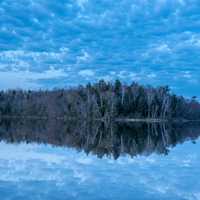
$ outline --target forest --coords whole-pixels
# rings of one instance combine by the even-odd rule
[[[70,120],[100,120],[106,122],[123,119],[140,119],[179,120],[200,120],[200,104],[195,96],[189,99],[173,94],[168,86],[153,87],[149,85],[145,86],[134,82],[130,84],[124,84],[118,80],[114,82],[107,82],[101,79],[100,81],[92,84],[82,85],[75,87],[64,89],[42,90],[37,90],[33,91],[29,90],[9,90],[0,92],[0,118],[8,117],[35,118],[52,118]]]

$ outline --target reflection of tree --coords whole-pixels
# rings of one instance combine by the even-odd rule
[[[113,156],[116,160],[120,155],[127,154],[132,156],[141,155],[147,156],[153,153],[164,154],[168,154],[169,148],[174,146],[179,143],[182,143],[188,139],[194,141],[197,139],[200,134],[200,126],[197,124],[179,124],[157,123],[117,123],[110,125],[96,121],[86,122],[88,121],[75,121],[65,122],[61,120],[42,120],[44,121],[30,120],[23,121],[15,120],[5,120],[0,122],[0,139],[9,142],[28,142],[46,143],[58,146],[64,146],[76,148],[78,150],[83,150],[87,153],[91,153],[95,154],[99,157],[108,156]]]

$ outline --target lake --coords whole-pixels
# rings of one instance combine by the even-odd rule
[[[157,123],[148,124],[142,123],[123,123],[105,124],[101,122],[66,122],[59,120],[7,120],[0,121],[0,199],[4,200],[45,200],[49,199],[66,200],[70,199],[83,200],[114,199],[121,200],[150,200],[154,199],[195,200],[200,200],[200,172],[199,168],[200,164],[200,125],[188,123],[163,124]]]

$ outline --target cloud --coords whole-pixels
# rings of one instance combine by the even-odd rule
[[[149,78],[156,78],[158,76],[154,73],[151,73],[146,76]]]
[[[178,0],[179,3],[183,6],[187,5],[186,4],[185,0]]]
[[[92,77],[96,74],[95,73],[93,70],[87,69],[83,69],[85,70],[81,70],[77,73],[81,76],[86,77]]]
[[[189,74],[185,78],[178,75],[180,71],[191,71],[190,75],[199,83],[200,63],[200,58],[199,51],[200,45],[199,32],[199,13],[200,5],[198,0],[141,0],[103,1],[78,0],[65,2],[59,1],[36,0],[16,1],[5,0],[0,3],[0,72],[10,71],[11,76],[14,71],[28,71],[32,73],[45,73],[52,65],[56,69],[62,69],[68,72],[69,76],[64,84],[80,83],[84,83],[89,80],[97,80],[101,77],[111,80],[118,78],[129,81],[135,80],[142,83],[157,84],[169,84],[173,87],[178,87],[179,81],[181,81],[177,79],[170,83],[170,77],[176,76],[180,78],[185,86],[193,86],[188,82]],[[33,80],[27,84],[34,87],[39,84],[43,87],[49,87],[50,83],[44,77],[43,81]],[[4,81],[5,88],[16,86],[7,73],[10,83]],[[184,95],[189,95],[190,91],[183,88],[180,93]],[[152,79],[147,76],[152,73],[157,75]],[[194,93],[199,94],[199,89],[195,87]],[[56,76],[55,81],[51,81],[53,87],[57,81]],[[75,80],[77,73],[81,79]],[[116,74],[110,74],[111,71],[116,72]],[[126,73],[119,73],[126,70]],[[28,85],[22,83],[21,86]],[[90,70],[89,74],[86,70]]]
[[[171,50],[167,44],[162,44],[156,47],[155,48],[154,50],[159,52],[170,53],[171,51]]]
[[[200,36],[198,35],[192,35],[190,39],[189,38],[188,43],[194,46],[195,47],[196,47],[200,48]]]
[[[77,61],[78,63],[85,62],[89,61],[91,58],[90,54],[84,50],[83,51],[82,49],[81,54],[80,56],[77,56]]]
[[[76,0],[78,6],[83,10],[85,9],[85,5],[87,4],[89,0]]]
[[[19,88],[34,89],[38,89],[43,86],[39,84],[38,81],[47,80],[64,78],[68,77],[68,74],[62,69],[55,69],[54,67],[50,67],[50,68],[42,72],[26,71],[17,70],[11,71],[1,71],[0,74],[0,81],[1,89]]]
[[[188,71],[184,71],[186,72],[183,72],[182,76],[185,78],[191,79],[192,77],[191,73]]]

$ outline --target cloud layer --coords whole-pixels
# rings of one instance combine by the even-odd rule
[[[35,80],[30,80],[30,76],[24,77],[23,84],[25,88],[34,87],[46,87],[63,86],[82,83],[97,80],[101,78],[108,80],[119,78],[125,81],[137,81],[147,84],[169,84],[176,92],[189,96],[194,94],[200,95],[198,88],[200,81],[200,31],[199,27],[200,23],[200,5],[198,0],[154,0],[150,1],[146,0],[124,0],[120,1],[106,0],[101,1],[93,0],[71,0],[67,1],[63,0],[59,1],[54,0],[50,1],[44,0],[21,0],[17,1],[9,0],[1,0],[0,5],[0,76],[4,76],[6,71],[6,76],[9,80],[14,78],[12,74],[17,70],[19,74],[27,71],[35,75]],[[10,84],[4,79],[0,80],[1,88],[9,88],[24,87],[17,83],[18,77]],[[39,75],[51,70],[52,68],[58,71],[63,71],[63,76],[50,77],[48,81],[45,74],[44,78]]]

